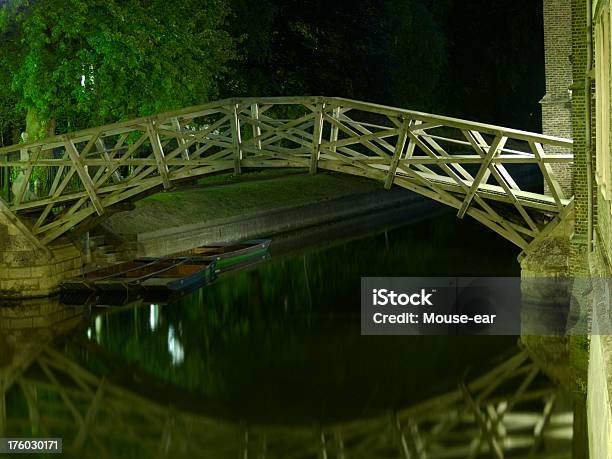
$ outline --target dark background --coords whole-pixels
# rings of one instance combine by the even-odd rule
[[[541,130],[539,100],[545,95],[542,2],[531,0],[472,0],[464,1],[442,0],[433,1],[421,0],[260,0],[255,8],[251,0],[231,0],[233,11],[229,25],[232,35],[242,38],[236,70],[223,84],[223,95],[282,95],[317,94],[346,97],[534,130]]]

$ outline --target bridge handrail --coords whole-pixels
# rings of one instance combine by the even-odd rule
[[[99,132],[108,135],[114,135],[122,133],[152,120],[165,120],[177,117],[187,120],[203,115],[206,111],[233,105],[271,104],[276,105],[310,103],[339,103],[344,106],[375,113],[419,120],[425,122],[439,123],[444,125],[461,129],[474,129],[492,135],[501,135],[511,138],[538,142],[563,147],[571,148],[573,144],[573,139],[557,137],[463,119],[393,107],[369,102],[364,102],[345,98],[320,96],[298,96],[280,97],[263,97],[229,98],[181,109],[85,129],[51,136],[42,140],[27,142],[0,147],[0,155],[17,151],[23,149],[42,147],[43,151],[59,147],[63,145],[65,139],[69,138],[76,142],[85,140],[90,136]]]

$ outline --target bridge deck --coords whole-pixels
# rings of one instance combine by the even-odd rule
[[[222,171],[241,172],[242,168],[283,167],[307,168],[313,173],[320,168],[379,180],[388,188],[393,185],[401,186],[458,209],[458,217],[469,215],[524,249],[571,209],[572,198],[564,195],[552,169],[552,164],[572,164],[571,140],[486,124],[339,98],[311,97],[228,99],[155,116],[137,119],[49,138],[42,141],[0,148],[0,178],[4,177],[4,188],[0,190],[0,211],[19,223],[34,241],[44,246],[122,201],[137,199],[153,190],[172,187],[176,182]],[[543,179],[548,185],[550,196],[532,191],[528,176]]]

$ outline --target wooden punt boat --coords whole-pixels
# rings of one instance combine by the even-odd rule
[[[187,256],[205,260],[217,260],[217,266],[232,263],[243,260],[245,258],[258,255],[267,251],[271,241],[263,239],[257,239],[234,243],[219,243],[205,246],[197,247],[193,249],[175,254],[172,256]]]
[[[257,239],[240,242],[228,243],[221,243],[203,246],[186,251],[176,253],[170,256],[174,258],[181,257],[188,257],[193,260],[210,261],[216,261],[216,271],[218,274],[245,268],[266,259],[270,258],[268,250],[271,241],[264,239]],[[156,258],[143,258],[140,260],[154,261]]]
[[[269,258],[268,248],[271,241],[261,239],[234,243],[222,243],[199,247],[160,258],[141,258],[86,273],[82,276],[66,280],[62,284],[64,291],[113,291],[142,289],[149,292],[190,290],[212,282],[218,274],[245,268]]]
[[[62,284],[65,289],[115,290],[138,289],[167,290],[174,291],[191,288],[195,288],[213,281],[216,276],[215,261],[196,259],[189,257],[173,257],[150,260],[146,259],[138,259],[87,273],[80,277],[71,279]]]

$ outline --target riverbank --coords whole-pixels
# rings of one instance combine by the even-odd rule
[[[315,175],[301,174],[283,174],[273,170],[271,175],[257,172],[235,177],[230,174],[214,177],[209,181],[180,190],[158,193],[135,203],[135,209],[115,214],[104,223],[101,229],[126,251],[138,256],[161,256],[203,244],[268,236],[350,218],[388,208],[401,209],[407,214],[407,219],[440,210],[441,205],[399,187],[388,190],[383,189],[382,184],[366,179],[324,172]]]

